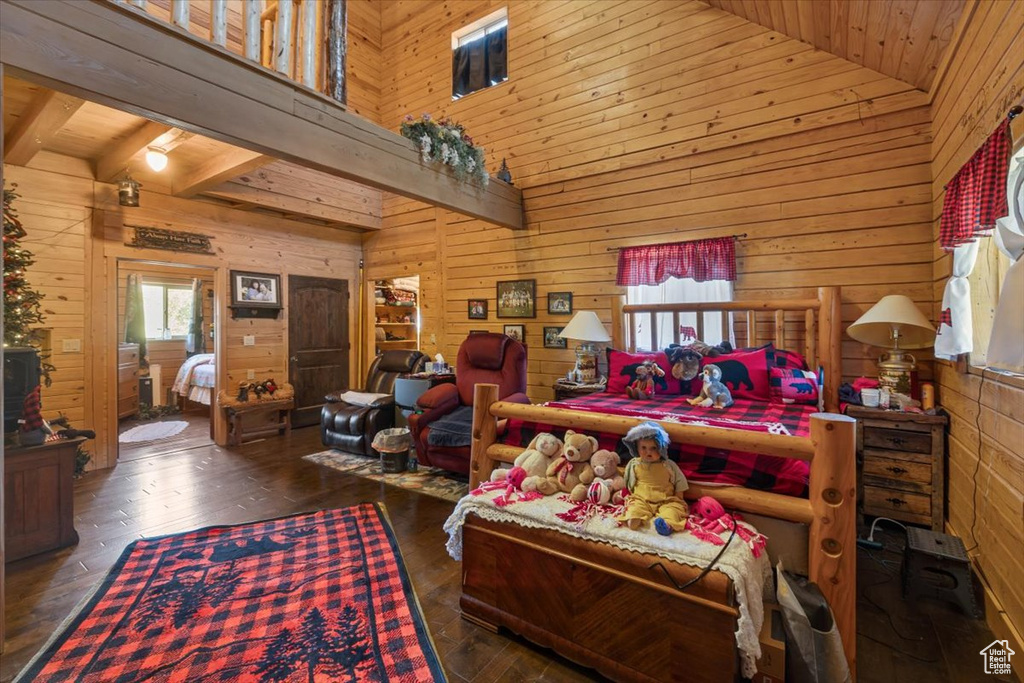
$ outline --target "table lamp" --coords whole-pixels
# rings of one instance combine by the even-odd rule
[[[916,368],[916,362],[912,354],[906,353],[902,349],[915,349],[931,347],[934,342],[935,330],[932,324],[909,298],[903,295],[889,295],[884,297],[847,329],[850,337],[857,341],[875,346],[892,348],[879,357],[879,385],[907,395],[911,395],[911,374]]]
[[[594,383],[597,379],[597,356],[598,352],[595,343],[608,343],[611,338],[595,312],[582,310],[577,312],[558,336],[562,338],[576,340],[582,342],[576,349],[576,366],[570,374],[571,379],[580,383]]]

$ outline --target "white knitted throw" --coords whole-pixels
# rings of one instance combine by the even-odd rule
[[[703,568],[717,555],[721,547],[697,540],[689,531],[662,537],[649,527],[641,532],[618,526],[613,517],[597,515],[589,518],[580,525],[564,521],[555,514],[571,510],[572,504],[555,496],[499,507],[492,502],[503,490],[462,497],[443,527],[450,537],[446,546],[451,557],[460,562],[462,558],[462,529],[466,517],[470,512],[490,521],[513,523],[524,527],[555,530],[582,539],[607,543],[615,547],[630,551],[656,554],[671,561]],[[743,677],[752,678],[756,671],[755,662],[760,656],[759,634],[763,619],[763,599],[766,587],[771,590],[771,568],[766,552],[756,559],[747,545],[736,536],[715,566],[732,580],[736,593],[739,615],[736,637]],[[721,535],[724,541],[729,537],[727,532]]]

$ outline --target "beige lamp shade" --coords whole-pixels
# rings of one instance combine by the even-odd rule
[[[925,348],[933,346],[936,331],[932,324],[909,298],[903,295],[887,295],[877,303],[847,329],[849,336],[857,341],[879,347],[890,348],[897,345],[901,348]],[[898,331],[898,344],[894,344],[894,330]]]
[[[588,342],[610,342],[611,338],[595,312],[582,310],[577,312],[558,336],[562,338]]]

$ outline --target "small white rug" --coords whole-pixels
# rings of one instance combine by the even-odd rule
[[[189,423],[185,421],[166,421],[140,425],[120,434],[118,439],[120,443],[135,443],[160,440],[172,437],[180,433],[187,428]]]

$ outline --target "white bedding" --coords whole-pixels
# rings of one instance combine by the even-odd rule
[[[207,405],[212,403],[216,372],[214,362],[214,354],[198,354],[185,360],[179,370],[172,388],[173,393],[187,398],[193,401]]]
[[[466,516],[472,513],[489,520],[514,523],[526,527],[554,530],[587,540],[602,542],[630,551],[653,553],[673,561],[704,568],[722,548],[698,540],[689,532],[677,533],[670,536],[660,536],[651,527],[644,531],[635,531],[618,525],[611,516],[593,516],[581,524],[571,523],[556,517],[556,513],[568,511],[573,505],[554,496],[498,507],[492,500],[506,492],[498,489],[478,496],[468,495],[460,500],[443,527],[449,536],[446,548],[453,559],[462,560],[462,529]],[[767,552],[763,552],[759,558],[754,558],[748,546],[736,537],[715,566],[731,579],[735,587],[739,612],[736,640],[740,655],[742,675],[751,679],[756,671],[755,663],[761,654],[758,636],[762,625],[765,588],[772,589],[771,570]]]

